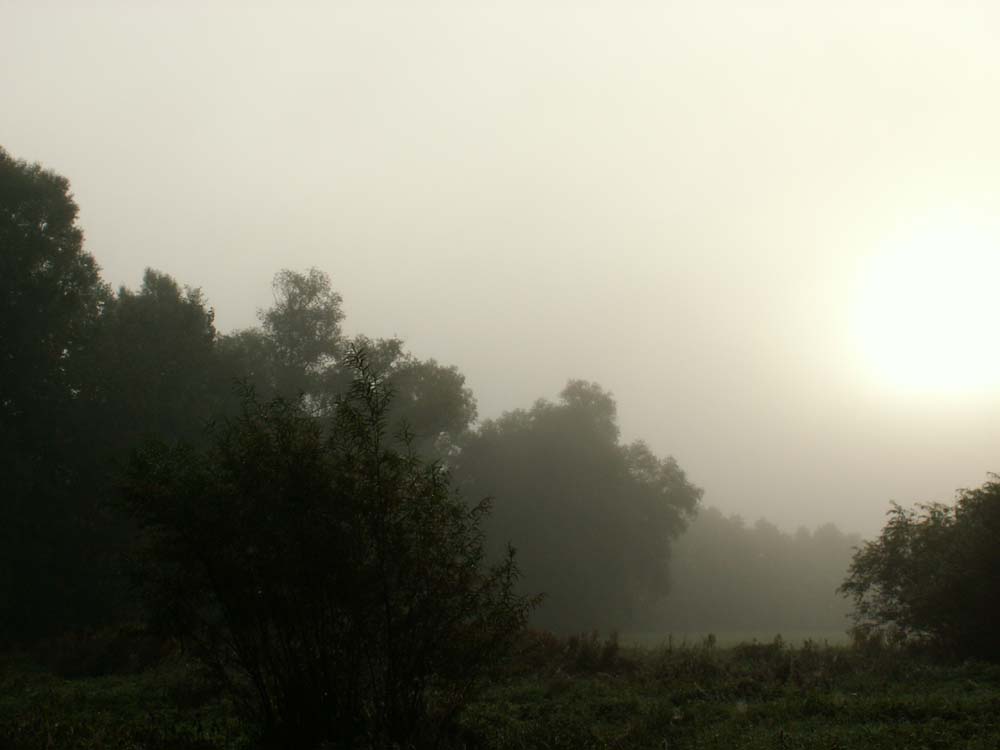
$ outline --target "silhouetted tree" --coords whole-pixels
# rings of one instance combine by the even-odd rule
[[[396,395],[391,404],[387,416],[391,430],[396,430],[405,425],[412,435],[412,447],[425,458],[446,458],[454,453],[458,444],[476,419],[477,409],[473,393],[465,384],[465,378],[456,367],[442,365],[433,359],[421,360],[406,351],[401,340],[396,338],[372,340],[362,335],[351,340],[351,346],[370,352],[372,368],[383,376]]]
[[[77,434],[79,395],[86,376],[82,362],[108,293],[92,257],[83,250],[83,235],[76,223],[78,210],[66,179],[39,166],[15,159],[0,148],[0,478],[0,637],[24,638],[39,635],[77,617],[88,604],[88,594],[81,586],[82,566],[90,552],[75,532],[91,523],[91,507],[78,497]]]
[[[864,545],[855,556],[841,591],[854,599],[857,634],[862,637],[884,634],[900,638],[928,641],[960,655],[1000,659],[1000,642],[996,636],[1000,623],[1000,517],[1000,477],[994,475],[979,488],[959,491],[955,505],[925,504],[909,510],[893,503],[879,538]]]
[[[261,404],[248,392],[240,417],[220,423],[207,450],[159,445],[144,451],[132,466],[125,502],[142,529],[139,578],[153,616],[184,638],[225,681],[234,696],[260,725],[265,741],[281,747],[314,747],[327,740],[344,747],[407,747],[435,742],[467,700],[478,680],[495,664],[525,620],[531,603],[513,592],[517,572],[512,551],[494,568],[485,567],[480,524],[489,507],[485,501],[469,507],[453,492],[447,472],[438,463],[423,463],[410,449],[405,435],[396,443],[386,433],[392,390],[360,353],[346,357],[355,379],[336,404],[329,429],[298,401],[278,399]]]
[[[493,494],[499,498],[488,528],[494,548],[499,550],[509,540],[518,549],[526,571],[525,584],[532,590],[545,592],[546,599],[536,616],[536,624],[565,631],[602,627],[621,627],[633,623],[639,613],[666,593],[671,540],[681,532],[697,506],[702,491],[689,482],[673,458],[660,459],[642,442],[625,445],[620,443],[615,402],[610,395],[595,384],[571,380],[557,402],[539,400],[531,409],[511,412],[487,422],[465,442],[457,459],[459,476],[475,494]]]
[[[351,347],[366,349],[371,367],[390,382],[397,396],[391,405],[389,419],[395,428],[405,422],[413,433],[415,447],[426,456],[444,456],[476,418],[475,400],[459,370],[428,360],[420,360],[406,351],[402,341],[396,338],[374,340],[364,336],[346,338],[341,331],[342,314],[340,294],[333,292],[328,276],[315,268],[303,273],[285,270],[276,275],[273,285],[275,300],[273,307],[258,312],[262,325],[223,337],[220,342],[221,354],[229,371],[248,380],[262,397],[296,398],[303,394],[311,411],[317,414],[328,413],[352,381],[352,370],[342,362],[343,353]]]
[[[301,395],[322,401],[329,390],[326,383],[346,345],[341,330],[343,317],[341,296],[332,289],[329,276],[312,267],[306,273],[283,270],[275,275],[272,285],[274,304],[269,308],[257,311],[262,326],[236,332],[224,338],[222,345],[223,353],[230,361],[230,368],[248,379],[262,396],[296,398]]]
[[[0,421],[6,429],[29,430],[71,399],[79,380],[73,361],[84,346],[107,294],[93,257],[83,250],[83,233],[76,224],[78,209],[69,190],[69,180],[39,166],[16,160],[0,148],[0,334]]]
[[[91,354],[92,370],[88,379],[87,399],[93,415],[93,428],[102,433],[106,460],[123,461],[131,450],[150,437],[168,440],[197,438],[211,415],[217,413],[231,392],[235,373],[224,373],[217,355],[213,312],[198,289],[183,288],[169,275],[147,268],[140,289],[135,291],[123,287],[105,306],[99,321],[99,334]]]

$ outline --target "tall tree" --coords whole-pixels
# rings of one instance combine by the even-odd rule
[[[497,503],[487,531],[496,551],[509,541],[519,550],[525,571],[524,583],[529,590],[545,592],[546,600],[536,614],[537,624],[561,630],[625,626],[633,622],[641,610],[666,593],[671,540],[682,531],[697,506],[702,491],[691,484],[673,458],[658,458],[644,443],[623,444],[620,440],[615,403],[611,395],[595,384],[571,380],[556,403],[541,399],[531,409],[514,411],[487,422],[465,442],[457,459],[457,473],[474,493],[494,495]]]
[[[23,439],[48,431],[41,422],[61,410],[79,385],[74,361],[84,347],[108,293],[92,256],[83,250],[83,233],[76,223],[78,208],[69,189],[69,180],[37,165],[16,160],[0,147],[0,421],[6,430],[17,429]]]
[[[94,260],[83,248],[83,235],[76,223],[78,208],[70,192],[68,180],[40,166],[17,160],[0,148],[0,476],[4,476],[0,502],[0,637],[24,638],[39,633],[87,605],[87,594],[80,586],[80,565],[88,553],[75,532],[87,522],[89,507],[79,502],[75,491],[79,460],[73,428],[85,379],[85,356],[108,293]]]
[[[399,338],[374,339],[361,335],[348,339],[340,328],[344,318],[341,296],[333,291],[329,276],[314,268],[304,272],[282,270],[273,279],[274,306],[259,311],[260,327],[241,330],[220,339],[220,353],[229,372],[248,381],[262,398],[281,396],[287,398],[305,397],[305,403],[317,414],[330,413],[338,399],[350,385],[353,373],[343,362],[343,353],[352,347],[367,351],[371,366],[381,374],[395,393],[388,418],[394,430],[406,424],[415,437],[414,447],[425,456],[446,455],[476,419],[475,400],[459,370],[432,360],[420,360],[407,351]]]
[[[329,388],[330,373],[334,371],[345,344],[341,330],[343,317],[341,296],[332,289],[329,277],[318,269],[312,268],[303,273],[285,269],[276,274],[272,284],[274,303],[270,308],[257,311],[262,326],[235,332],[222,341],[223,354],[229,360],[231,369],[246,377],[262,396],[280,395],[291,398],[304,395],[311,400],[322,400]]]
[[[198,289],[183,288],[169,275],[147,268],[140,289],[136,291],[123,287],[105,306],[100,319],[99,333],[92,351],[88,394],[94,425],[103,431],[103,441],[108,449],[114,449],[107,458],[124,461],[129,451],[145,439],[191,439],[200,434],[206,421],[218,411],[232,389],[232,383],[218,361],[213,312]]]

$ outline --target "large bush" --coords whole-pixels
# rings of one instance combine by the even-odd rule
[[[889,635],[899,639],[928,641],[958,655],[1000,659],[1000,550],[1000,477],[994,476],[980,488],[959,491],[955,505],[927,504],[909,510],[894,504],[879,539],[865,544],[856,554],[841,590],[855,600],[857,633],[862,636]]]
[[[261,404],[248,392],[241,416],[217,426],[209,450],[160,446],[147,450],[133,463],[126,495],[128,507],[141,526],[143,543],[137,555],[139,579],[153,617],[184,639],[219,676],[261,729],[264,742],[283,747],[312,747],[327,741],[343,747],[420,746],[436,742],[465,702],[478,679],[498,660],[526,619],[530,602],[512,593],[517,574],[512,551],[497,567],[485,567],[480,523],[488,508],[485,501],[470,507],[453,493],[448,474],[437,464],[423,464],[406,445],[385,435],[391,392],[359,353],[351,356],[356,378],[327,428],[310,416],[300,403],[278,400]]]

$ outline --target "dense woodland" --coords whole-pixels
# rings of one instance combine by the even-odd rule
[[[0,150],[0,540],[0,642],[6,648],[43,648],[62,639],[127,627],[181,640],[210,666],[267,739],[316,743],[337,735],[358,746],[428,745],[468,701],[476,681],[503,662],[526,625],[566,636],[589,631],[676,634],[846,631],[854,605],[858,637],[934,642],[955,652],[983,654],[991,650],[997,588],[995,483],[963,495],[955,508],[896,509],[881,539],[866,544],[830,525],[788,533],[763,520],[752,523],[715,511],[675,459],[621,439],[614,396],[598,384],[570,379],[561,393],[492,419],[478,420],[475,397],[458,368],[408,353],[403,341],[345,335],[343,300],[328,275],[316,269],[277,272],[272,302],[252,329],[217,331],[210,300],[162,271],[148,270],[137,288],[110,288],[85,244],[67,179]]]
[[[225,333],[215,329],[213,308],[196,287],[183,285],[162,271],[147,270],[140,287],[112,289],[102,280],[96,259],[85,250],[67,180],[3,154],[3,200],[8,209],[4,226],[2,360],[4,475],[10,477],[4,513],[3,637],[22,640],[139,617],[121,564],[134,530],[118,505],[130,457],[151,441],[205,443],[208,425],[239,413],[240,393],[249,388],[262,403],[277,396],[296,399],[317,419],[329,414],[353,377],[344,360],[349,349],[361,349],[392,390],[389,435],[405,424],[421,457],[443,461],[466,499],[494,498],[485,526],[491,555],[499,557],[509,542],[517,549],[524,593],[545,595],[533,616],[534,624],[567,632],[593,629],[774,630],[847,627],[835,590],[857,541],[830,527],[789,536],[763,521],[752,527],[701,506],[701,493],[672,458],[656,456],[645,444],[621,442],[614,397],[597,384],[571,380],[557,397],[479,423],[474,396],[458,369],[412,356],[401,340],[344,336],[344,307],[328,276],[319,270],[281,271],[274,277],[274,305],[260,311],[257,327]]]

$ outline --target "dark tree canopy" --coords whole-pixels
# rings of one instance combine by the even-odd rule
[[[81,568],[94,553],[77,532],[93,523],[90,506],[78,501],[80,395],[87,377],[86,355],[108,294],[93,258],[82,249],[83,233],[76,224],[77,210],[66,179],[36,165],[15,160],[0,148],[0,477],[0,639],[44,632],[89,608],[90,594],[80,586]]]
[[[537,613],[537,624],[563,630],[627,626],[635,620],[639,609],[662,597],[667,591],[671,539],[680,534],[697,506],[702,491],[691,484],[673,458],[660,459],[643,443],[621,444],[613,397],[595,384],[571,380],[557,402],[539,400],[531,409],[511,412],[487,422],[466,441],[457,460],[461,477],[475,493],[496,496],[496,509],[489,523],[489,535],[497,550],[509,540],[520,552],[528,588],[545,593],[546,601]]]
[[[0,147],[0,422],[7,428],[16,423],[21,430],[49,417],[72,397],[79,383],[74,361],[84,347],[107,294],[93,257],[83,250],[83,235],[76,223],[78,209],[69,190],[68,180],[39,166],[16,160]]]
[[[329,276],[312,267],[305,272],[283,270],[276,274],[272,283],[274,303],[270,308],[257,311],[261,326],[234,332],[221,339],[221,352],[231,372],[249,380],[261,395],[294,398],[304,395],[318,406],[330,406],[324,400],[329,390],[330,372],[335,369],[346,344],[340,330],[343,317],[341,296],[332,290]]]
[[[113,457],[123,461],[130,450],[148,438],[172,439],[191,438],[200,433],[204,423],[218,411],[233,382],[223,374],[217,359],[214,314],[198,289],[182,288],[174,279],[163,273],[147,268],[139,291],[122,287],[116,296],[108,302],[100,319],[99,334],[92,354],[93,367],[89,383],[93,410],[102,421],[108,440],[118,446]]]
[[[404,424],[413,432],[415,445],[425,455],[444,455],[471,425],[476,415],[475,400],[459,370],[430,360],[421,360],[406,351],[402,341],[395,338],[374,340],[364,336],[344,337],[340,325],[343,319],[341,296],[333,291],[329,277],[315,268],[303,273],[285,270],[277,274],[274,281],[275,306],[259,312],[261,326],[236,332],[220,339],[221,355],[230,373],[247,379],[262,397],[298,398],[301,394],[314,414],[331,413],[335,400],[346,391],[353,377],[349,367],[344,367],[343,355],[350,347],[366,349],[371,367],[387,378],[397,395],[390,408],[389,419],[397,429]]]
[[[958,492],[955,505],[925,504],[909,510],[893,503],[879,538],[864,545],[856,554],[841,590],[855,601],[857,633],[864,638],[875,635],[929,641],[949,651],[963,655],[1000,659],[1000,647],[996,637],[1000,621],[1000,477],[994,476],[981,487]]]
[[[477,411],[475,397],[465,383],[465,377],[453,366],[442,365],[433,359],[421,360],[406,351],[401,340],[395,338],[375,340],[360,336],[352,339],[351,345],[371,353],[372,367],[384,376],[396,395],[390,406],[388,417],[392,430],[404,428],[411,432],[415,449],[426,457],[444,458],[453,453],[457,444],[475,422]]]

